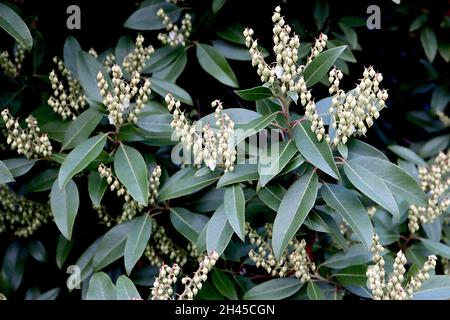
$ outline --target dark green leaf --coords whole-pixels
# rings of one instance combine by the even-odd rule
[[[37,160],[35,159],[28,159],[24,157],[18,157],[20,158],[15,158],[7,159],[3,160],[3,163],[8,169],[12,175],[12,176],[17,177],[21,176],[27,173],[33,167]]]
[[[192,100],[188,92],[171,82],[154,78],[150,78],[152,90],[159,94],[160,96],[164,97],[168,94],[166,93],[171,93],[174,97],[175,98],[188,105],[192,106],[193,104]]]
[[[244,193],[242,189],[239,184],[235,184],[230,186],[226,187],[224,198],[224,208],[228,221],[237,235],[241,238],[242,241],[245,241],[245,198]]]
[[[15,181],[15,180],[12,174],[6,165],[0,160],[0,185]]]
[[[51,189],[50,198],[51,210],[57,226],[66,239],[70,240],[72,235],[72,230],[74,225],[75,219],[77,215],[79,206],[79,195],[77,187],[73,180],[69,180],[67,184],[61,189],[59,188],[59,184],[56,179]]]
[[[182,208],[170,208],[170,217],[172,224],[178,232],[184,236],[185,238],[193,243],[196,243],[199,235],[202,230],[208,221],[208,217],[204,215],[191,212],[186,209]]]
[[[213,269],[212,273],[212,281],[214,285],[221,294],[227,298],[231,300],[237,300],[238,298],[237,293],[235,287],[235,285],[228,275],[225,273],[216,269]]]
[[[100,207],[103,196],[108,186],[106,179],[102,179],[97,171],[94,171],[89,174],[88,183],[88,188],[89,196],[92,202],[95,207]]]
[[[179,18],[182,10],[177,6],[173,4],[169,3],[159,3],[146,6],[141,8],[135,11],[124,23],[124,27],[131,29],[138,30],[155,30],[162,29],[166,26],[163,23],[161,18],[157,16],[157,12],[161,7],[172,22],[176,22]]]
[[[312,164],[332,177],[336,179],[340,179],[340,176],[332,155],[331,150],[327,142],[323,140],[319,142],[310,128],[311,124],[308,122],[301,122],[295,129],[294,138],[297,148],[302,156]]]
[[[79,145],[70,152],[65,159],[61,167],[59,172],[58,177],[59,188],[62,189],[74,175],[78,173],[87,167],[91,162],[97,158],[103,149],[106,142],[107,134],[102,134],[90,138],[84,142]]]
[[[140,295],[132,281],[127,277],[125,275],[121,275],[117,280],[116,285],[116,292],[117,300],[126,300],[141,299]]]
[[[33,39],[29,30],[25,23],[11,8],[4,4],[0,2],[0,27],[2,28],[19,42],[26,48],[31,51],[33,44]]]
[[[303,284],[296,278],[276,278],[257,285],[245,293],[243,297],[244,300],[279,300],[287,298],[291,296],[298,291],[299,291]]]
[[[238,164],[234,166],[234,171],[224,173],[220,179],[217,184],[217,188],[223,187],[237,183],[242,182],[254,181],[259,179],[259,175],[257,169],[257,164]]]
[[[304,70],[303,75],[307,86],[311,87],[320,81],[328,72],[342,53],[348,46],[340,46],[335,48],[329,49],[322,52],[316,57],[313,60]]]
[[[310,300],[325,300],[325,296],[320,287],[315,283],[311,281],[310,281],[307,286],[307,294]]]
[[[227,61],[215,48],[209,45],[199,43],[196,47],[196,52],[199,63],[204,70],[219,81],[224,84],[233,87],[239,87],[238,82],[234,73]]]
[[[250,101],[254,101],[263,99],[268,98],[273,96],[271,89],[263,86],[259,86],[253,88],[241,90],[235,90],[235,93],[240,97],[245,100]]]
[[[136,218],[131,221],[131,228],[126,242],[124,254],[125,262],[125,267],[127,274],[130,274],[133,268],[144,252],[151,235],[152,227],[152,220],[149,214],[144,214]]]
[[[269,181],[270,181],[279,174],[294,156],[298,152],[294,141],[290,139],[287,142],[275,143],[270,144],[270,149],[260,149],[260,157],[258,163],[258,171],[260,178],[260,183],[263,188]]]
[[[430,27],[426,26],[422,30],[420,34],[420,39],[426,55],[429,61],[432,62],[434,59],[436,55],[438,46],[436,36],[434,32]]]
[[[306,173],[293,183],[284,196],[281,202],[274,222],[272,243],[275,255],[275,257],[279,260],[287,247],[290,240],[293,238],[311,209],[314,205],[317,196],[318,184],[318,178],[316,173],[313,169],[309,169]]]
[[[271,183],[260,189],[257,194],[261,201],[273,210],[278,211],[279,206],[286,192],[286,191],[282,186],[277,183]]]
[[[144,160],[140,152],[131,147],[121,144],[114,157],[114,170],[119,180],[125,187],[132,197],[142,205],[147,205],[148,202],[149,192],[148,171]]]
[[[88,300],[116,300],[116,289],[114,285],[108,275],[103,272],[99,272],[94,274],[91,278],[89,282],[89,286],[86,298]]]
[[[71,122],[65,132],[64,137],[62,144],[61,150],[70,149],[76,146],[85,141],[94,130],[100,122],[103,116],[103,115],[94,109],[93,108],[89,108],[78,116],[75,120]]]
[[[210,252],[214,250],[220,255],[221,255],[228,245],[230,241],[233,234],[233,229],[229,223],[223,205],[216,210],[207,225],[206,235],[206,239],[207,251]]]

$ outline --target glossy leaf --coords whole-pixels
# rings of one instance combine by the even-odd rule
[[[129,278],[124,275],[122,275],[117,279],[116,286],[116,294],[117,300],[127,300],[140,299],[141,297],[134,284]]]
[[[355,193],[340,185],[324,184],[321,189],[321,193],[322,197],[327,204],[338,212],[343,217],[350,227],[368,250],[371,246],[373,235],[373,226],[365,208],[355,194]]]
[[[400,214],[398,206],[391,191],[389,189],[383,180],[378,176],[364,167],[352,161],[344,162],[344,171],[347,177],[354,186],[372,200],[390,212],[398,218]]]
[[[294,236],[302,224],[307,215],[313,206],[317,197],[318,183],[318,178],[316,172],[311,169],[310,170],[293,183],[284,196],[281,202],[274,222],[272,244],[276,259],[280,259],[283,253],[287,247],[289,242]]]
[[[106,142],[107,134],[102,134],[90,138],[79,145],[70,152],[65,159],[60,169],[58,176],[58,180],[59,188],[62,189],[74,175],[78,173],[87,167],[101,152]]]
[[[232,227],[235,233],[240,237],[242,241],[245,241],[245,198],[243,190],[239,184],[235,184],[226,188],[224,198],[224,208],[228,221]]]
[[[132,197],[142,205],[147,205],[148,202],[149,192],[148,171],[144,159],[139,151],[129,146],[121,144],[114,157],[114,170],[119,180],[125,187]]]
[[[307,294],[310,300],[325,300],[325,296],[320,287],[315,283],[311,281],[309,281],[307,287]]]
[[[169,3],[157,3],[142,7],[134,12],[124,23],[124,27],[131,29],[138,30],[157,30],[165,28],[161,18],[157,16],[157,12],[161,7],[172,22],[176,22],[179,18],[181,13],[181,9],[177,6],[173,4]]]
[[[130,274],[133,268],[144,252],[151,235],[152,229],[152,220],[148,213],[133,219],[130,228],[130,232],[127,239],[125,247],[124,255],[125,261],[125,267],[127,274]]]
[[[278,211],[279,207],[280,204],[286,192],[286,189],[279,184],[277,183],[271,183],[260,189],[257,193],[260,200],[274,211]]]
[[[299,291],[303,284],[296,278],[290,278],[276,278],[262,283],[254,287],[245,293],[243,297],[244,300],[279,300],[287,298]]]
[[[245,100],[250,101],[254,101],[272,97],[272,92],[270,88],[262,86],[258,86],[253,88],[241,90],[235,90],[235,93],[240,97]]]
[[[289,139],[287,142],[275,143],[270,143],[270,150],[264,149],[260,149],[260,157],[258,163],[258,172],[260,177],[259,181],[262,187],[263,187],[281,172],[284,168],[294,156],[298,152],[294,141]]]
[[[94,171],[89,174],[88,183],[88,188],[89,196],[92,202],[95,207],[99,207],[101,205],[101,201],[106,190],[108,186],[106,179],[101,178],[99,173],[96,171]]]
[[[417,165],[423,166],[426,165],[426,162],[413,151],[407,148],[397,145],[392,145],[388,147],[389,150],[393,152],[398,156],[408,161]]]
[[[51,210],[56,224],[59,229],[66,239],[70,240],[72,236],[72,231],[77,214],[80,202],[79,197],[78,189],[75,183],[71,180],[60,190],[58,180],[55,180],[51,190],[50,196],[50,200]]]
[[[116,300],[116,288],[107,274],[103,272],[99,272],[94,274],[91,278],[89,282],[89,286],[87,294],[87,300]]]
[[[201,67],[209,74],[215,78],[222,83],[229,86],[234,87],[239,87],[238,82],[234,73],[230,66],[226,60],[215,48],[210,45],[198,43],[196,47],[196,53],[198,61]]]
[[[304,78],[306,82],[307,87],[311,87],[319,82],[322,78],[326,76],[331,68],[339,57],[348,46],[340,46],[334,48],[323,51],[319,55],[315,57],[309,65],[307,65],[303,72]]]
[[[170,219],[174,228],[188,240],[195,244],[200,233],[206,224],[208,220],[207,216],[191,212],[183,208],[178,207],[176,208],[170,208]]]
[[[8,168],[13,177],[17,177],[21,176],[25,174],[32,169],[35,164],[38,161],[35,159],[28,159],[24,157],[20,157],[18,158],[13,158],[2,160],[3,164]],[[0,166],[1,167],[1,163]]]
[[[235,287],[235,285],[228,275],[225,273],[216,269],[213,269],[212,274],[211,272],[212,281],[214,285],[222,295],[231,300],[237,300],[238,298],[237,293]]]
[[[15,180],[12,174],[6,165],[0,160],[0,185],[15,181]]]
[[[33,39],[29,29],[25,23],[10,7],[3,3],[0,3],[0,27],[3,29],[13,37],[25,47],[29,50],[31,50],[33,43]]]
[[[221,255],[228,245],[230,241],[233,234],[233,229],[229,223],[223,205],[216,210],[207,225],[206,236],[206,241],[207,251],[210,252],[214,250],[220,255]]]
[[[171,82],[159,79],[154,78],[150,78],[151,86],[152,90],[164,98],[170,92],[174,97],[176,99],[180,100],[181,102],[191,106],[193,105],[193,101],[188,92]]]
[[[236,183],[243,182],[258,180],[259,176],[256,164],[238,164],[234,166],[234,171],[224,173],[217,183],[217,188],[228,186]]]
[[[89,108],[78,116],[74,121],[72,121],[66,130],[64,136],[61,149],[63,150],[72,148],[78,145],[86,140],[94,130],[100,122],[103,116],[103,115],[94,109],[93,108]]]
[[[315,134],[310,129],[311,124],[308,122],[301,122],[295,129],[294,138],[297,148],[302,156],[312,164],[332,177],[336,179],[340,179],[340,175],[335,163],[328,143],[324,140],[318,141]]]

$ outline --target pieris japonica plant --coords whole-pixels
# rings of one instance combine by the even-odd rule
[[[404,146],[390,145],[387,152],[369,145],[367,137],[390,103],[382,66],[357,65],[358,74],[354,75],[345,66],[352,49],[324,32],[302,38],[280,5],[262,15],[260,20],[273,28],[268,35],[250,26],[220,32],[222,40],[196,40],[204,22],[183,2],[152,1],[143,3],[123,24],[137,33],[119,38],[116,46],[100,53],[99,48],[85,48],[70,35],[48,69],[44,104],[32,112],[8,104],[1,107],[0,214],[0,234],[15,238],[7,247],[5,255],[17,258],[0,273],[0,293],[12,298],[21,283],[11,270],[22,270],[28,252],[37,262],[48,263],[42,234],[56,232],[56,265],[65,276],[65,267],[77,271],[42,296],[56,297],[62,292],[84,299],[171,300],[212,299],[339,299],[350,298],[387,300],[450,298],[450,216],[449,211],[450,153],[443,149],[424,158]],[[20,77],[27,46],[22,36],[11,56],[8,52],[0,54],[0,67],[8,79]],[[204,83],[213,82],[225,88],[204,100],[180,88],[180,77]],[[255,86],[241,88],[229,60],[239,60]],[[193,79],[183,70],[193,57],[187,53],[192,47],[205,79]],[[216,13],[220,8],[215,0],[209,9]],[[443,112],[439,117],[444,124],[449,120]],[[350,86],[347,79],[358,79]],[[270,42],[270,50],[262,47]]]

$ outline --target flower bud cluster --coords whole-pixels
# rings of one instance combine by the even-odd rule
[[[157,165],[153,170],[152,172],[149,180],[150,184],[149,205],[154,205],[158,196],[158,188],[160,184],[160,179],[162,172],[161,167]]]
[[[306,95],[307,89],[305,81],[302,75],[303,70],[305,66],[297,66],[298,55],[298,51],[300,44],[299,36],[294,33],[291,35],[292,30],[290,26],[285,23],[284,18],[280,15],[281,10],[278,5],[273,13],[272,20],[274,24],[273,31],[273,43],[274,41],[273,51],[276,57],[276,62],[273,67],[266,63],[262,53],[258,48],[258,41],[253,39],[254,30],[246,28],[243,33],[245,39],[245,43],[249,50],[252,60],[252,65],[257,67],[257,72],[263,83],[268,83],[280,88],[281,92],[284,94],[288,91]],[[301,99],[303,106],[308,101]],[[326,38],[326,35],[321,35],[321,38]]]
[[[442,123],[443,123],[445,127],[450,127],[450,117],[445,114],[445,113],[441,111],[437,111],[436,114],[439,118]]]
[[[411,299],[414,292],[420,288],[424,280],[428,279],[430,271],[435,269],[436,263],[436,256],[429,256],[427,261],[422,268],[416,275],[412,276],[408,282],[404,284],[406,268],[405,267],[407,260],[402,251],[398,252],[395,258],[393,266],[393,271],[387,282],[386,280],[385,261],[382,256],[384,249],[380,244],[378,235],[374,234],[371,251],[374,265],[369,266],[366,275],[368,279],[368,285],[372,292],[373,299],[378,300],[400,300]]]
[[[53,91],[48,100],[48,103],[55,113],[59,114],[64,120],[68,118],[75,119],[79,113],[86,105],[86,97],[83,88],[82,88],[79,80],[75,78],[69,70],[58,57],[54,57],[53,61],[57,66],[58,71],[65,82],[65,83],[59,78],[56,71],[52,70],[49,75],[50,83]]]
[[[310,64],[314,58],[318,56],[326,47],[327,42],[328,38],[325,34],[321,33],[318,39],[315,39],[315,41],[314,45],[311,49],[311,52],[307,59],[307,63],[306,65]]]
[[[112,172],[112,170],[104,165],[105,164],[100,164],[98,168],[99,173],[101,178],[105,178],[111,192],[116,191],[117,197],[123,197],[125,201],[124,202],[122,210],[122,213],[114,222],[118,224],[130,220],[139,213],[143,210],[143,206],[139,204],[136,200],[134,200],[125,187],[117,178]],[[99,216],[107,225],[111,225],[111,221],[106,221],[108,220],[106,212],[99,212]]]
[[[28,159],[32,157],[37,158],[41,156],[43,157],[47,157],[51,155],[53,149],[47,134],[41,132],[36,119],[31,115],[25,119],[27,125],[26,129],[21,128],[18,120],[12,117],[8,109],[5,109],[0,113],[6,125],[5,135],[7,138],[7,144],[9,144],[12,150],[17,150],[17,153],[25,155]]]
[[[133,72],[129,84],[126,80],[122,79],[123,75],[121,68],[117,65],[112,66],[112,82],[113,86],[109,91],[109,85],[101,71],[97,74],[98,85],[100,93],[103,98],[103,104],[106,106],[109,113],[108,119],[116,128],[120,128],[124,123],[126,121],[130,123],[137,123],[137,117],[141,112],[151,92],[150,85],[151,85],[150,80],[145,79],[144,84],[140,86],[141,80],[141,76],[139,72],[135,71]],[[135,100],[134,104],[130,101],[133,99]]]
[[[98,54],[94,48],[90,48],[88,52],[90,55],[96,59],[98,58]]]
[[[413,233],[419,230],[420,224],[427,223],[431,223],[445,212],[446,212],[450,205],[450,200],[446,194],[450,186],[450,151],[447,151],[447,153],[441,152],[437,155],[433,162],[430,166],[425,166],[419,167],[419,176],[421,188],[427,195],[427,206],[421,206],[411,205],[409,208],[409,220],[408,224],[409,230]]]
[[[184,249],[175,244],[169,236],[167,236],[165,229],[154,222],[152,225],[152,235],[148,245],[147,246],[145,251],[145,255],[149,260],[151,265],[161,265],[162,261],[170,261],[176,263],[181,266],[185,265],[189,258],[198,258],[198,253],[195,246],[191,245],[186,249]]]
[[[370,218],[373,218],[375,215],[377,210],[376,206],[371,206],[367,208],[367,211]]]
[[[171,267],[164,264],[160,269],[158,277],[154,280],[153,286],[151,290],[152,300],[167,300],[172,299],[173,294],[173,290],[172,286],[177,282],[177,278],[179,275],[181,270],[179,266],[175,264]]]
[[[166,28],[167,33],[159,33],[158,38],[162,43],[164,45],[168,45],[174,47],[179,45],[186,46],[186,42],[190,35],[192,31],[192,19],[190,14],[188,13],[185,14],[181,22],[181,27],[179,27],[171,21],[169,17],[166,13],[163,8],[159,8],[157,12],[157,16],[161,19]]]
[[[236,149],[233,145],[234,133],[234,123],[230,117],[224,112],[222,103],[218,100],[213,101],[211,105],[215,110],[216,130],[211,127],[210,124],[200,127],[200,123],[191,123],[180,109],[181,103],[169,93],[165,98],[169,111],[173,113],[173,119],[170,126],[175,130],[176,137],[182,142],[185,151],[193,153],[193,164],[199,167],[203,163],[213,171],[218,164],[222,164],[226,172],[233,171],[237,153]]]
[[[0,53],[0,67],[5,71],[4,72],[7,77],[13,78],[17,77],[22,67],[22,64],[25,57],[25,47],[21,43],[17,43],[14,52],[14,57],[13,62],[9,57],[8,51],[4,51]]]
[[[18,195],[6,185],[0,185],[0,234],[7,231],[12,231],[17,237],[29,237],[40,227],[52,220],[52,214],[49,205],[30,200]]]
[[[332,99],[332,103],[329,109],[331,117],[331,125],[335,132],[334,137],[332,142],[335,146],[341,143],[345,144],[349,138],[356,135],[360,136],[365,135],[367,131],[373,124],[373,120],[379,117],[379,112],[385,105],[385,101],[388,97],[386,90],[379,89],[379,85],[383,79],[382,75],[374,70],[372,66],[364,70],[362,79],[355,89],[347,93],[339,88],[340,81],[343,75],[341,71],[335,68],[330,71],[329,75],[329,79],[331,86],[329,90],[330,94],[336,93]],[[330,137],[327,133],[326,140],[330,143]]]
[[[203,283],[207,281],[208,274],[214,266],[219,258],[218,252],[213,251],[209,254],[204,256],[204,257],[199,263],[199,267],[192,277],[187,276],[182,278],[181,281],[185,286],[183,293],[179,296],[178,300],[192,300],[195,295],[197,295],[198,291],[202,289]]]
[[[143,45],[144,41],[144,37],[140,34],[136,38],[135,46],[134,50],[125,57],[122,65],[125,71],[132,75],[135,72],[141,73],[147,62],[150,58],[153,53],[154,53],[154,49],[152,45],[145,47]]]
[[[303,283],[310,280],[310,271],[315,271],[315,264],[311,262],[306,251],[306,243],[304,239],[300,241],[294,239],[289,242],[288,253],[278,261],[275,258],[273,250],[263,237],[261,236],[247,223],[246,226],[246,234],[249,239],[251,244],[255,244],[257,247],[257,253],[252,249],[249,253],[249,257],[256,265],[256,267],[261,267],[265,269],[267,273],[276,276],[283,277],[289,274],[293,274]],[[266,224],[267,237],[271,239],[271,225]]]
[[[103,65],[104,65],[108,73],[110,73],[112,71],[112,67],[115,63],[116,59],[114,54],[112,53],[108,53],[105,57],[104,62],[103,60]]]

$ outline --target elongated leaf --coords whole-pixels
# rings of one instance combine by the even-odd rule
[[[447,148],[450,142],[450,136],[448,133],[447,135],[443,135],[435,137],[427,141],[422,147],[419,151],[419,155],[422,157],[426,158],[434,156],[438,154],[438,152],[443,150]]]
[[[63,58],[65,66],[68,68],[74,77],[78,78],[78,69],[77,64],[78,54],[81,50],[81,46],[76,38],[70,35],[66,38],[66,39],[64,43],[63,52]]]
[[[160,79],[171,82],[175,82],[182,73],[184,70],[187,64],[187,54],[184,52],[178,56],[173,62],[164,68],[154,73],[153,76],[155,78]]]
[[[158,199],[161,201],[170,200],[168,199],[176,198],[196,192],[212,184],[219,179],[221,173],[216,170],[215,171],[211,171],[204,175],[200,176],[195,176],[193,172],[190,173],[182,177],[178,180],[174,180],[169,183],[163,187],[160,191]]]
[[[193,105],[192,99],[189,94],[188,92],[171,82],[154,78],[150,78],[152,91],[153,90],[161,96],[164,97],[168,94],[166,93],[171,93],[174,97],[175,98],[181,101],[181,102],[191,106]]]
[[[237,164],[232,172],[228,172],[224,173],[220,179],[217,184],[217,188],[223,187],[237,183],[258,180],[259,176],[256,164]]]
[[[423,206],[427,204],[426,196],[414,178],[409,175],[408,173],[398,166],[388,161],[378,158],[366,157],[362,156],[349,161],[349,163],[358,165],[366,168],[373,173],[379,178],[383,180],[392,193],[397,194],[404,198],[408,203]]]
[[[325,296],[320,287],[315,283],[311,281],[310,281],[307,286],[307,294],[310,300],[325,300]]]
[[[59,188],[59,184],[57,180],[53,184],[52,189],[50,195],[50,201],[52,213],[54,217],[55,222],[59,229],[66,239],[70,241],[72,234],[72,230],[74,225],[75,219],[77,215],[79,206],[79,195],[77,187],[75,183],[71,180],[61,189]]]
[[[63,140],[61,150],[70,149],[78,145],[87,139],[101,121],[103,115],[94,109],[93,108],[89,108],[78,116],[75,120],[71,122],[69,126],[65,132]]]
[[[204,215],[191,212],[186,209],[182,208],[170,208],[170,217],[172,224],[178,232],[184,236],[185,238],[193,243],[196,243],[199,235],[202,230],[208,221],[208,217]]]
[[[247,138],[256,134],[268,126],[274,121],[278,114],[279,113],[272,113],[274,114],[264,115],[252,120],[244,125],[238,126],[235,132],[234,145],[238,145],[238,143]]]
[[[262,100],[260,99],[268,98],[273,96],[272,92],[269,88],[261,86],[252,88],[248,89],[240,90],[235,90],[235,93],[244,100],[251,101]]]
[[[131,147],[121,144],[114,157],[114,170],[119,180],[123,184],[134,199],[143,205],[147,205],[148,202],[149,192],[148,171],[144,160],[139,151]]]
[[[340,179],[340,175],[335,163],[328,143],[324,140],[319,142],[310,128],[311,124],[308,122],[301,122],[295,129],[294,138],[297,148],[302,156],[312,164],[332,177],[336,179]]]
[[[154,30],[163,29],[165,26],[161,18],[157,16],[157,12],[161,7],[172,22],[176,22],[179,18],[181,13],[181,9],[177,6],[173,4],[169,3],[158,3],[146,6],[145,6],[135,11],[124,23],[124,27],[131,29],[138,30]]]
[[[223,205],[216,210],[207,225],[206,236],[206,241],[207,251],[210,252],[214,250],[220,255],[221,255],[228,245],[230,241],[233,234],[233,229],[229,223]]]
[[[25,47],[29,50],[31,50],[33,43],[33,39],[31,34],[26,24],[11,8],[4,4],[0,2],[0,27],[4,29],[7,32]]]
[[[61,269],[68,256],[73,245],[73,242],[68,241],[62,234],[58,238],[56,250],[56,263],[59,269]]]
[[[101,270],[101,269],[120,258],[123,256],[127,238],[131,230],[133,224],[129,220],[128,222],[120,224],[114,227],[104,234],[99,243],[96,247],[92,262],[92,265],[95,271]]]
[[[174,130],[170,126],[173,116],[169,114],[149,114],[151,115],[140,116],[138,121],[137,126],[149,132],[170,132]]]
[[[444,257],[442,258],[450,259],[450,246],[444,244],[440,242],[435,241],[428,239],[421,238],[420,240],[425,247],[435,254]]]
[[[355,187],[368,197],[393,214],[398,219],[400,214],[398,206],[391,192],[383,180],[378,176],[364,167],[352,161],[349,161],[344,163],[344,171],[347,177]]]
[[[242,189],[239,184],[235,184],[226,188],[224,198],[224,207],[225,211],[228,221],[236,233],[241,239],[243,241],[245,241],[245,198],[244,193]]]
[[[105,134],[101,134],[90,138],[78,146],[69,153],[65,159],[61,167],[59,172],[58,177],[59,188],[62,189],[74,175],[81,171],[89,165],[101,152],[105,144],[107,135]]]
[[[143,70],[143,73],[155,73],[162,70],[175,60],[184,50],[182,47],[163,46],[155,50],[151,57],[147,62]]]
[[[102,179],[97,171],[94,171],[90,173],[88,180],[88,188],[89,196],[92,202],[95,207],[99,207],[101,205],[101,201],[106,190],[108,186],[106,179]]]
[[[132,224],[131,229],[126,242],[124,255],[125,261],[125,267],[127,274],[130,274],[134,266],[144,253],[146,247],[151,235],[152,227],[152,221],[151,217],[147,214],[143,214],[143,215],[132,220]]]
[[[261,201],[273,210],[278,212],[279,206],[286,192],[286,190],[282,186],[277,183],[271,183],[260,189],[257,194]]]
[[[0,160],[0,185],[15,181],[15,180],[12,174],[6,165]]]
[[[340,46],[330,49],[326,50],[322,52],[316,57],[312,61],[309,65],[307,65],[303,73],[304,78],[308,87],[311,87],[320,81],[327,74],[330,69],[335,63],[339,57],[348,46]]]
[[[37,175],[33,177],[33,179],[27,183],[24,187],[24,192],[26,193],[37,192],[41,192],[49,190],[51,190],[53,184],[56,179],[57,179],[58,175],[58,169],[57,169],[51,168],[53,169],[49,169],[45,170]]]
[[[116,288],[107,274],[103,272],[99,272],[94,274],[91,278],[89,282],[89,286],[86,298],[88,300],[116,300]]]
[[[270,144],[270,150],[262,149],[260,158],[258,162],[258,171],[260,178],[260,183],[263,188],[269,181],[270,181],[279,174],[294,156],[298,152],[294,141],[289,139],[287,142],[275,143]]]
[[[430,27],[426,26],[422,30],[420,34],[420,39],[426,55],[429,61],[432,62],[434,59],[436,55],[438,46],[437,45],[437,41],[436,36],[434,32]]]
[[[125,275],[121,275],[117,280],[116,285],[116,294],[117,300],[126,300],[141,299],[140,295],[132,281],[127,277]]]
[[[244,300],[279,300],[287,298],[291,296],[298,291],[299,291],[303,284],[296,278],[276,278],[257,285],[245,293],[243,297]]]
[[[196,48],[196,52],[197,58],[201,67],[209,74],[215,78],[222,83],[229,86],[234,87],[239,87],[238,82],[234,73],[230,66],[226,60],[215,48],[210,45],[204,44],[197,44]]]
[[[328,205],[337,211],[346,221],[366,248],[369,249],[371,245],[373,236],[373,227],[370,219],[367,213],[367,211],[358,198],[353,192],[340,185],[324,184],[321,190],[322,197]]]
[[[28,250],[31,256],[35,259],[40,262],[44,262],[44,264],[47,260],[47,254],[46,250],[41,241],[37,240],[33,240],[35,241],[30,242],[28,246]]]
[[[228,275],[221,271],[214,269],[212,272],[212,281],[214,285],[221,294],[227,298],[231,300],[237,300],[238,298],[234,283],[233,282]]]
[[[365,265],[355,265],[343,269],[337,272],[333,275],[337,279],[340,284],[345,285],[353,285],[362,286],[366,285],[367,281],[366,270],[367,272],[367,266]]]
[[[82,86],[87,96],[97,101],[103,101],[99,89],[97,85],[97,75],[99,71],[103,71],[103,66],[100,62],[87,52],[83,51],[79,51],[77,62],[77,66],[79,75],[79,79]]]
[[[387,148],[403,159],[415,164],[423,166],[426,165],[426,162],[413,151],[407,148],[397,145],[392,145]]]
[[[322,265],[335,269],[342,269],[354,265],[368,263],[371,259],[371,253],[366,249],[364,245],[360,244],[357,244],[350,246],[346,252],[339,252],[335,254],[326,260]]]
[[[364,156],[377,158],[388,161],[388,158],[382,152],[368,144],[359,140],[353,138],[349,140],[349,141],[346,145],[348,149],[348,160],[351,160],[358,157]]]
[[[309,212],[313,206],[317,197],[318,183],[318,178],[316,173],[313,169],[309,169],[306,173],[293,183],[284,196],[279,207],[274,223],[272,244],[276,258],[279,260],[287,247],[289,242],[295,235]]]
[[[445,275],[434,275],[436,276],[431,276],[428,280],[424,281],[422,287],[416,291],[413,295],[413,300],[446,300],[450,299],[450,277]]]
[[[3,160],[3,164],[8,168],[13,177],[17,177],[21,176],[25,174],[30,170],[31,170],[34,165],[37,161],[36,159],[28,159],[24,157],[18,157],[20,158],[15,158],[7,159]]]

